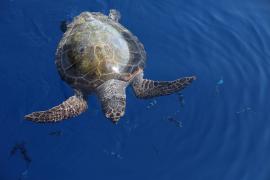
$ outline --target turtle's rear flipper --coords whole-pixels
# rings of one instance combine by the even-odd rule
[[[68,23],[66,20],[64,20],[60,22],[60,30],[64,33],[65,33],[67,29]]]
[[[109,18],[117,22],[120,20],[121,16],[120,12],[115,9],[111,9],[109,13]]]
[[[70,118],[78,115],[85,111],[87,108],[87,101],[83,97],[76,95],[73,96],[69,98],[61,104],[50,109],[46,111],[42,111],[34,112],[25,116],[25,119],[32,120],[30,121],[42,123],[53,122],[61,121],[61,120]]]
[[[142,76],[139,76],[135,78],[132,85],[135,93],[138,98],[142,98],[145,99],[154,97],[159,96],[169,95],[173,93],[177,92],[183,89],[187,86],[194,80],[197,78],[194,76],[181,78],[173,81],[156,81],[144,79],[143,80]]]

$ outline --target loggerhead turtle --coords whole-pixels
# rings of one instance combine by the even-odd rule
[[[118,22],[120,18],[120,13],[113,9],[108,16],[98,12],[83,12],[73,19],[71,23],[67,25],[67,28],[59,44],[57,49],[55,62],[61,78],[69,84],[75,91],[75,95],[69,98],[61,104],[46,111],[42,111],[34,112],[25,116],[25,118],[35,122],[55,122],[70,118],[79,115],[87,109],[87,95],[92,94],[96,94],[101,103],[103,111],[106,117],[110,119],[115,123],[124,115],[126,104],[126,95],[125,90],[128,85],[132,85],[135,95],[139,98],[145,99],[159,96],[168,95],[180,91],[196,79],[195,76],[186,77],[172,81],[156,81],[143,79],[143,70],[145,65],[146,55],[143,45],[139,42],[138,38],[129,31]]]

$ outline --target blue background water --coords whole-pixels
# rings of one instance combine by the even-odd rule
[[[268,77],[270,76],[270,1],[226,0],[221,1],[209,0],[200,1],[196,0],[127,0],[123,1],[117,0],[110,1],[74,0],[61,1],[49,0],[44,1],[34,0],[1,0],[0,5],[0,79],[1,85],[0,126],[0,180],[22,179],[37,180],[87,180],[115,179],[122,180],[153,180],[206,180],[270,180],[270,133],[269,98],[270,86]],[[117,8],[122,14],[121,23],[134,33],[144,45],[148,55],[145,77],[160,80],[172,80],[181,76],[196,75],[199,79],[182,92],[184,96],[174,95],[148,100],[137,100],[129,88],[127,94],[127,108],[125,116],[116,127],[103,116],[99,103],[95,97],[90,97],[88,111],[80,116],[57,124],[36,124],[23,120],[24,115],[36,110],[47,109],[61,102],[72,94],[72,90],[59,77],[54,62],[55,51],[62,34],[59,27],[62,20],[69,19],[83,11],[99,11],[107,14],[110,8]],[[11,156],[10,152],[16,143],[23,143],[32,161],[28,166],[19,152]]]

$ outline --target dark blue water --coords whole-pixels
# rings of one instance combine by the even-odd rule
[[[227,0],[222,1],[206,0],[202,1],[194,0],[115,0],[111,1],[73,0],[64,1],[46,0],[0,0],[0,70],[1,94],[0,117],[0,180],[15,180],[19,179],[36,180],[101,180],[105,179],[130,180],[180,180],[270,180],[270,117],[269,113],[270,71],[270,1]],[[62,34],[59,27],[62,20],[69,20],[83,11],[98,11],[107,14],[110,8],[117,8],[122,14],[121,23],[136,35],[144,45],[147,52],[147,66],[145,70],[145,77],[157,80],[172,80],[182,76],[196,75],[198,80],[180,94],[148,100],[136,99],[132,91],[128,88],[126,116],[115,126],[103,116],[97,97],[90,97],[88,111],[80,116],[57,124],[36,124],[23,120],[24,115],[33,111],[49,108],[60,103],[73,93],[70,87],[60,80],[54,62],[55,51]]]

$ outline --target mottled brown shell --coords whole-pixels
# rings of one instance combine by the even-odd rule
[[[61,77],[64,80],[73,87],[79,89],[83,89],[90,92],[107,80],[112,79],[127,81],[131,80],[136,74],[143,70],[146,58],[146,54],[143,46],[136,37],[125,28],[117,22],[100,13],[83,12],[79,16],[75,17],[72,23],[68,25],[67,31],[64,34],[58,46],[56,54],[56,64]]]

